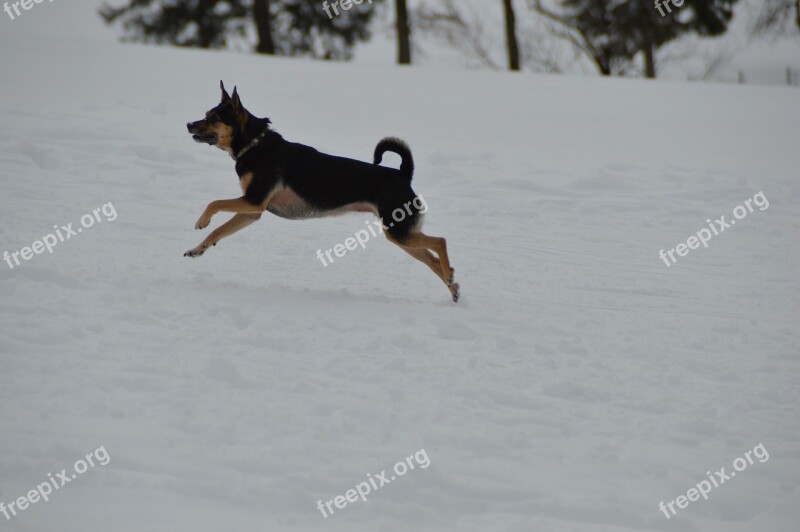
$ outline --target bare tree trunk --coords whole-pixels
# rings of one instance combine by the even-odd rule
[[[516,29],[516,22],[514,8],[511,0],[503,0],[505,15],[506,36],[508,52],[509,68],[512,71],[520,71],[520,57]]]
[[[407,5],[406,0],[396,0],[396,10],[398,42],[398,64],[411,64],[412,59],[411,56],[410,30]]]
[[[256,49],[257,53],[272,55],[276,54],[271,27],[272,17],[270,9],[270,0],[254,0],[254,18],[259,40]]]
[[[654,46],[651,38],[648,38],[643,50],[644,54],[645,72],[645,77],[648,79],[656,79],[656,71],[654,51]]]

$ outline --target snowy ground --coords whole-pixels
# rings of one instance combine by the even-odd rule
[[[8,521],[0,514],[0,531],[24,532],[378,531],[794,531],[800,518],[800,403],[798,237],[800,90],[381,68],[121,45],[93,48],[78,39],[38,39],[0,34],[0,178],[3,188],[0,251],[16,251],[111,201],[116,214],[12,270],[0,262],[0,501],[8,504],[102,445],[111,458]],[[315,255],[363,228],[366,215],[294,223],[269,216],[194,261],[181,256],[205,236],[192,227],[208,201],[238,195],[231,160],[218,150],[193,143],[184,126],[216,103],[219,78],[238,84],[245,106],[268,117],[285,136],[333,153],[368,159],[378,138],[392,133],[409,140],[418,163],[414,184],[430,206],[425,230],[447,237],[464,298],[456,306],[430,272],[381,238],[324,268]],[[424,447],[431,466],[411,472],[325,519],[316,502],[330,500]],[[674,499],[761,442],[769,456],[667,520],[657,506]],[[657,251],[671,248],[761,191],[770,203],[667,268]]]

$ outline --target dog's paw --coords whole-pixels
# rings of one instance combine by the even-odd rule
[[[206,247],[201,245],[188,251],[184,253],[184,257],[191,257],[193,258],[198,257],[203,255],[207,248]]]
[[[210,224],[211,220],[211,216],[208,215],[204,213],[198,220],[195,225],[195,229],[199,230],[204,229]]]
[[[452,283],[450,287],[450,289],[452,297],[454,303],[457,303],[460,297],[460,285],[457,283]]]

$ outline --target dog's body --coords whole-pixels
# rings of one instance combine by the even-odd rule
[[[409,148],[400,139],[386,138],[376,145],[373,164],[322,153],[311,147],[287,141],[269,127],[269,119],[256,118],[242,106],[236,88],[230,97],[221,82],[222,102],[206,114],[206,119],[186,125],[195,140],[215,146],[226,151],[234,158],[243,196],[232,200],[220,200],[210,203],[196,225],[197,230],[207,227],[213,215],[220,211],[235,212],[234,217],[211,233],[199,246],[187,252],[185,256],[198,257],[220,240],[258,220],[265,210],[284,218],[303,219],[335,215],[351,212],[371,212],[382,219],[387,238],[430,267],[447,285],[455,302],[459,297],[459,285],[453,281],[453,270],[450,266],[444,238],[430,237],[420,231],[423,213],[412,188],[413,160]],[[401,155],[402,163],[399,170],[378,166],[387,150]],[[399,208],[404,216],[393,219],[391,214]]]

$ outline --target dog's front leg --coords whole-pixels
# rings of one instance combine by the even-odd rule
[[[210,247],[214,246],[222,239],[246,227],[260,219],[261,213],[236,213],[233,218],[213,231],[201,244],[185,253],[184,256],[191,257],[196,257],[200,256]]]
[[[238,213],[260,213],[264,211],[263,207],[251,204],[242,197],[236,199],[211,201],[195,225],[195,229],[204,229],[209,225],[213,216],[219,211]]]

